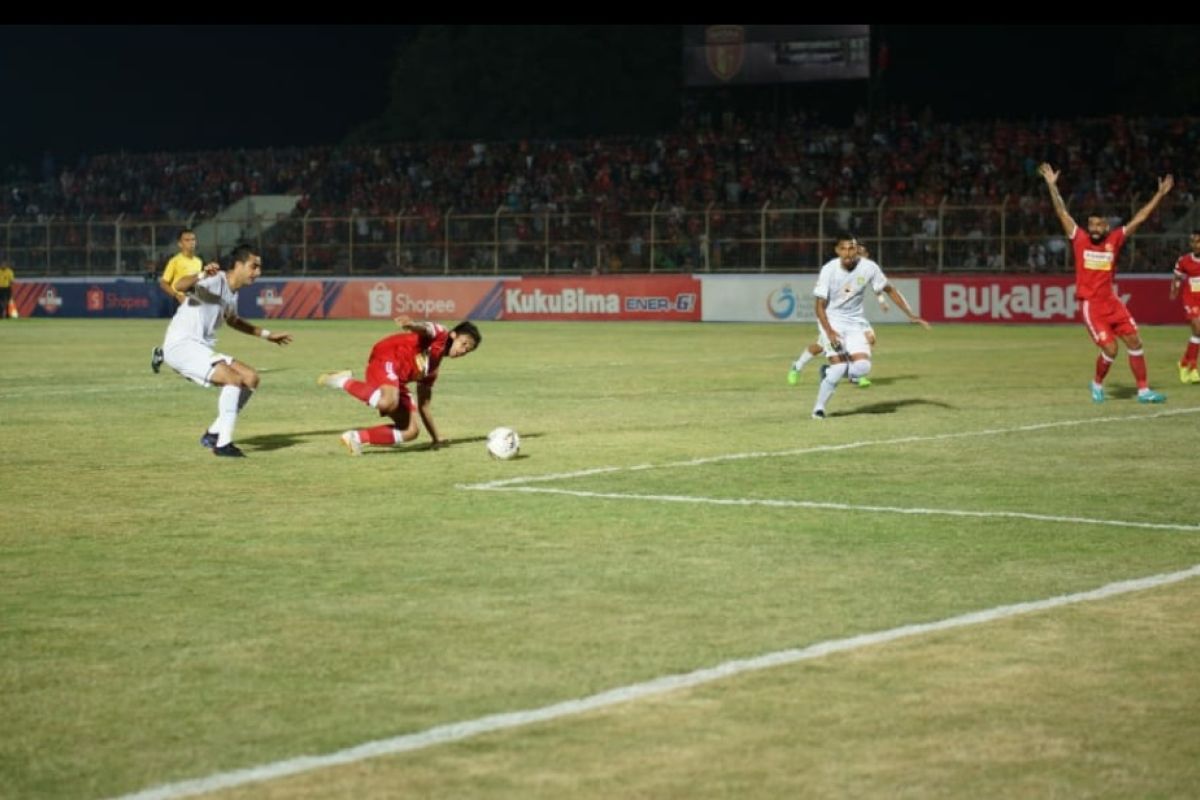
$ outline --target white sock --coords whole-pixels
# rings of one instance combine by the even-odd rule
[[[824,411],[827,403],[830,398],[835,391],[838,383],[845,375],[847,371],[847,365],[843,363],[839,364],[831,365],[827,371],[825,377],[819,384],[817,400],[813,411]]]
[[[231,385],[226,385],[221,388],[218,400],[218,416],[214,425],[218,437],[216,446],[221,447],[231,443],[238,413],[238,402],[242,387]]]
[[[345,383],[352,379],[352,375],[344,375],[333,378],[330,382],[332,386],[338,389],[344,389]]]
[[[793,362],[792,369],[796,371],[801,371],[810,360],[814,357],[812,353],[806,350],[800,355],[800,357]]]

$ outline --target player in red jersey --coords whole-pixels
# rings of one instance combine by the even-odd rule
[[[1135,320],[1117,294],[1114,282],[1117,261],[1122,245],[1150,216],[1173,186],[1173,177],[1169,175],[1159,179],[1157,193],[1123,226],[1111,231],[1108,220],[1097,213],[1089,213],[1086,233],[1068,213],[1057,185],[1059,174],[1049,164],[1043,163],[1038,169],[1047,184],[1056,214],[1073,246],[1076,277],[1076,297],[1082,317],[1092,339],[1102,352],[1097,358],[1091,392],[1093,403],[1105,401],[1103,381],[1118,353],[1118,339],[1125,342],[1130,366],[1138,387],[1137,401],[1143,403],[1163,403],[1166,395],[1149,389],[1144,353]]]
[[[1200,371],[1197,367],[1197,357],[1200,352],[1200,231],[1193,231],[1190,236],[1191,252],[1180,257],[1175,264],[1169,296],[1173,301],[1179,294],[1180,287],[1183,286],[1182,300],[1186,319],[1190,322],[1191,333],[1185,353],[1179,365],[1179,375],[1182,383],[1200,383]]]
[[[371,351],[363,381],[354,380],[350,370],[321,374],[317,380],[319,385],[342,390],[378,410],[379,415],[391,418],[392,423],[365,429],[347,431],[341,435],[342,442],[352,455],[361,455],[363,444],[391,446],[414,440],[419,434],[418,413],[436,448],[449,442],[440,436],[430,413],[432,390],[443,357],[457,358],[473,352],[481,341],[481,334],[473,323],[465,320],[450,330],[432,322],[415,322],[406,315],[394,320],[407,332],[391,335],[376,342]],[[406,386],[410,382],[417,383],[417,397],[415,403]]]

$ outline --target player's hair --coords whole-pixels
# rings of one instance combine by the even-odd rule
[[[185,234],[192,233],[194,236],[195,232],[192,228],[184,228],[179,231],[177,237],[177,241],[181,240]]]
[[[1094,218],[1098,218],[1108,222],[1109,216],[1103,208],[1092,208],[1087,212],[1086,219]]]
[[[258,249],[249,243],[240,243],[234,249],[229,256],[227,261],[221,264],[222,269],[227,271],[232,268],[234,264],[248,261],[254,255],[258,254]]]
[[[1190,235],[1193,236],[1200,236],[1200,230],[1192,230]]]
[[[481,343],[482,337],[478,328],[473,322],[467,321],[462,321],[451,330],[457,336],[465,334],[471,336],[475,343],[477,349]]]
[[[847,231],[848,232],[840,232],[837,236],[835,244],[839,244],[844,241],[848,241],[856,244],[860,241],[857,236]]]

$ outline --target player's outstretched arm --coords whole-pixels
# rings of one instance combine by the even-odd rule
[[[1067,211],[1066,207],[1057,185],[1060,171],[1056,171],[1047,163],[1042,163],[1038,169],[1045,181],[1049,190],[1054,209],[1065,232],[1068,236],[1072,236],[1077,228],[1077,224]]]
[[[292,343],[292,336],[287,332],[272,332],[266,329],[248,322],[237,316],[228,316],[225,323],[230,327],[246,334],[262,338],[281,346]]]
[[[907,301],[900,291],[890,284],[885,286],[884,291],[887,295],[891,297],[897,308],[906,314],[910,321],[920,325],[927,330],[931,329],[931,325],[926,321],[914,313]]]
[[[1173,175],[1168,174],[1164,177],[1158,179],[1158,189],[1155,194],[1134,216],[1125,226],[1126,235],[1132,235],[1153,213],[1161,201],[1171,190],[1174,184]]]

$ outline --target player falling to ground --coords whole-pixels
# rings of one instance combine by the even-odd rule
[[[820,342],[820,329],[818,325],[818,340],[810,344],[792,364],[787,375],[787,381],[789,385],[797,385],[800,374],[809,361],[824,352],[824,348]],[[850,382],[861,388],[868,388],[871,384],[870,379],[864,376],[860,379],[851,377]],[[874,348],[878,342],[873,328],[868,327],[865,333],[868,343]],[[876,299],[882,312],[888,313],[889,307],[882,293],[876,293]],[[857,246],[859,258],[870,258],[869,250],[866,245],[860,242]]]
[[[220,387],[217,417],[202,435],[200,442],[218,456],[243,457],[244,453],[232,442],[237,416],[252,396],[260,381],[256,370],[230,356],[214,351],[217,329],[224,322],[234,329],[282,345],[290,344],[292,337],[286,333],[274,333],[245,321],[237,316],[237,290],[253,283],[261,273],[261,258],[252,246],[242,245],[234,250],[227,270],[223,271],[217,263],[210,263],[199,272],[184,276],[174,282],[174,288],[186,295],[168,326],[162,347],[166,364],[184,377],[204,387],[215,385]]]
[[[481,333],[473,323],[465,320],[450,330],[432,322],[415,322],[405,315],[395,320],[406,332],[389,336],[375,343],[371,351],[363,380],[354,380],[350,370],[321,374],[317,380],[319,385],[342,390],[377,410],[380,416],[389,417],[392,423],[369,428],[346,431],[340,439],[352,455],[361,455],[364,444],[393,446],[414,440],[419,434],[417,419],[418,413],[435,447],[450,443],[439,434],[430,412],[432,390],[443,357],[456,358],[472,353],[481,343]],[[415,403],[406,386],[410,382],[416,382],[417,397]]]
[[[886,293],[911,321],[929,329],[930,325],[914,313],[903,296],[890,284],[879,265],[867,258],[859,258],[856,239],[848,234],[838,238],[835,250],[838,256],[823,265],[814,288],[815,311],[821,330],[820,342],[831,362],[820,383],[812,415],[814,419],[824,419],[828,402],[842,378],[848,375],[862,379],[870,372],[871,346],[865,335],[870,326],[863,313],[863,296],[868,287],[877,293]]]
[[[1200,352],[1200,231],[1193,231],[1190,236],[1191,252],[1180,257],[1175,264],[1169,295],[1172,301],[1179,295],[1181,286],[1183,287],[1182,300],[1185,316],[1189,323],[1191,331],[1184,355],[1179,364],[1179,375],[1181,383],[1200,383],[1200,371],[1197,367],[1197,357]]]
[[[1038,169],[1047,185],[1057,216],[1073,247],[1076,278],[1076,296],[1082,318],[1093,341],[1101,351],[1096,361],[1091,393],[1092,401],[1098,403],[1105,401],[1103,382],[1118,352],[1118,339],[1125,342],[1129,364],[1138,388],[1137,400],[1141,403],[1163,403],[1166,395],[1149,389],[1145,356],[1135,320],[1117,294],[1114,279],[1118,258],[1123,244],[1150,216],[1173,186],[1173,176],[1159,177],[1157,193],[1123,226],[1111,231],[1108,219],[1096,211],[1088,213],[1086,233],[1070,216],[1057,186],[1059,175],[1048,163],[1042,163]]]

